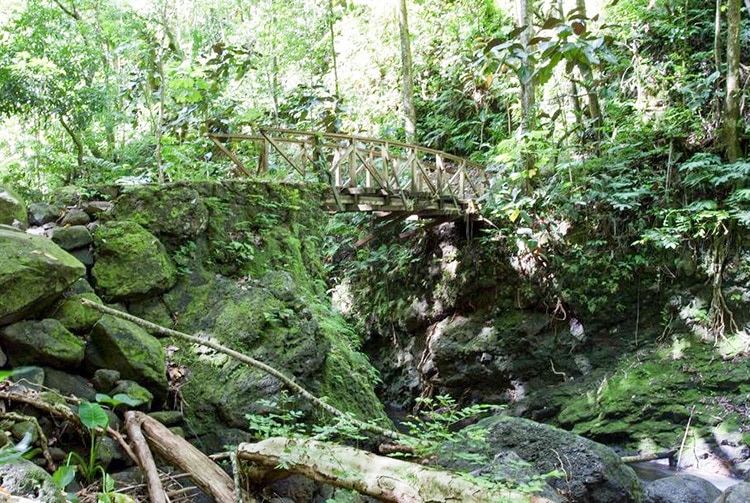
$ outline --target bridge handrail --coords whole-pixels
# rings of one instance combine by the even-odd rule
[[[309,171],[308,166],[321,166],[316,163],[324,159],[328,164],[324,171],[332,188],[337,207],[341,208],[340,196],[366,194],[388,198],[400,198],[404,209],[427,197],[441,208],[445,205],[458,209],[475,206],[476,198],[485,192],[490,183],[482,165],[458,156],[427,147],[394,141],[355,135],[271,128],[258,129],[260,134],[211,133],[205,134],[246,176],[251,174],[231,147],[230,140],[245,141],[260,144],[257,173],[268,172],[271,155],[280,158],[305,180],[317,170]]]

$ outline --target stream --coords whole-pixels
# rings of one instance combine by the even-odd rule
[[[662,478],[673,476],[678,474],[687,474],[699,477],[711,483],[723,492],[728,488],[744,481],[739,478],[725,476],[707,471],[690,469],[677,471],[669,466],[666,460],[643,462],[630,464],[642,482],[650,482]]]

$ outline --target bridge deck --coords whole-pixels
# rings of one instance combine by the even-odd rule
[[[332,189],[323,204],[328,211],[375,211],[432,216],[458,216],[477,211],[476,201],[485,191],[489,184],[483,167],[465,159],[432,149],[404,143],[350,135],[275,129],[266,129],[255,135],[229,134],[208,134],[218,150],[231,160],[238,171],[246,176],[270,174],[286,180],[321,182],[329,185]]]

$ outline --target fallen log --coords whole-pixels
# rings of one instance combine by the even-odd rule
[[[629,456],[625,456],[621,457],[622,462],[628,464],[633,463],[650,461],[662,459],[668,459],[672,460],[677,452],[674,448],[673,450],[655,453],[644,454]]]
[[[459,474],[397,459],[380,456],[354,448],[307,439],[294,439],[275,437],[256,443],[241,443],[236,450],[238,458],[262,466],[260,473],[279,470],[303,475],[320,482],[356,491],[385,501],[398,503],[449,502],[478,503],[501,502],[524,502],[543,503],[551,501],[543,497],[514,490]],[[254,480],[256,484],[264,480]]]
[[[135,412],[135,419],[140,422],[142,431],[151,449],[167,461],[189,474],[192,480],[218,503],[235,503],[234,486],[233,479],[208,457],[184,439],[174,434],[166,427],[154,419],[140,412]]]
[[[146,480],[151,503],[167,503],[167,498],[162,485],[155,463],[142,432],[141,427],[142,419],[143,415],[132,411],[125,412],[125,425],[130,439],[133,445],[133,449],[139,460],[138,464],[144,473]]]

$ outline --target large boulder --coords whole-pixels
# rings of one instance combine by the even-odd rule
[[[48,316],[57,320],[66,328],[70,331],[76,334],[88,334],[101,317],[101,312],[83,305],[80,300],[86,299],[101,305],[102,301],[94,292],[85,292],[83,293],[69,294],[50,309]]]
[[[166,353],[160,342],[140,327],[128,321],[105,314],[94,327],[91,333],[89,343],[86,348],[86,363],[93,369],[110,369],[117,370],[123,378],[135,381],[149,389],[157,398],[164,399],[167,393],[166,370]]]
[[[725,490],[719,497],[715,499],[713,503],[745,503],[750,501],[750,483],[739,483]]]
[[[96,287],[103,297],[109,300],[123,300],[156,295],[172,287],[175,283],[177,275],[176,267],[169,257],[162,243],[144,228],[134,222],[114,221],[97,227],[94,234],[96,260],[92,272]]]
[[[82,248],[89,245],[94,241],[89,231],[85,225],[71,225],[64,227],[58,227],[53,229],[51,235],[51,239],[62,248],[69,251]]]
[[[27,223],[27,211],[26,206],[22,198],[12,189],[6,185],[0,185],[0,224],[13,225],[15,221],[24,225]]]
[[[164,186],[137,186],[127,187],[115,206],[114,211],[115,217],[121,220],[126,220],[138,223],[167,242],[178,244],[191,240],[206,230],[209,218],[209,212],[202,197],[195,188],[182,184],[175,184]]]
[[[65,500],[61,492],[56,486],[51,476],[43,469],[30,461],[21,459],[9,463],[0,465],[0,478],[4,490],[13,495],[27,498],[36,501],[40,501],[46,503],[63,503]]]
[[[0,331],[0,340],[12,366],[32,365],[47,365],[58,368],[75,368],[82,362],[84,355],[84,342],[66,329],[59,321],[52,319],[46,319],[39,321],[22,321],[8,326]]]
[[[645,492],[645,503],[711,503],[722,494],[720,490],[706,480],[693,475],[678,475],[659,479],[647,485]]]
[[[86,272],[85,266],[48,239],[27,234],[8,227],[0,227],[0,293],[0,325],[8,324],[40,312],[63,293],[66,289]]]
[[[566,431],[525,419],[502,415],[487,418],[468,428],[484,431],[484,441],[455,446],[459,450],[481,455],[485,459],[493,460],[500,453],[512,452],[530,465],[537,474],[545,474],[558,470],[566,474],[562,477],[552,477],[546,481],[558,492],[576,503],[640,502],[643,494],[641,484],[633,470],[622,462],[617,454],[607,447]],[[485,470],[485,465],[474,466],[459,466],[465,470]]]

